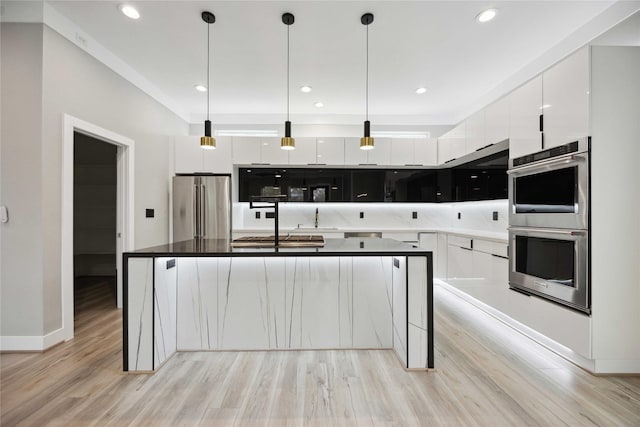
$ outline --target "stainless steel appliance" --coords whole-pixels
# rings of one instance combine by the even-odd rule
[[[196,175],[178,175],[173,178],[173,242],[197,238],[220,239],[231,239],[231,177],[228,173],[224,175],[210,174],[200,174]]]
[[[589,169],[589,139],[585,138],[566,145],[510,160],[509,181],[510,226],[509,231],[509,284],[512,289],[529,294],[537,295],[586,313],[590,313],[591,301],[589,260],[590,256],[589,223],[590,184]]]
[[[589,139],[585,138],[566,145],[556,147],[533,154],[510,160],[509,179],[510,225],[521,226],[579,229],[587,229],[589,224]]]
[[[590,314],[590,301],[588,263],[589,239],[587,230],[543,229],[527,227],[510,227],[509,231],[510,263],[509,281],[511,287],[529,294],[534,294],[555,301]]]

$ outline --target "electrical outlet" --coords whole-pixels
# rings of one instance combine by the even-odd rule
[[[364,217],[364,212],[360,212],[359,215],[360,219],[363,219]]]
[[[457,219],[460,220],[461,218],[461,214],[459,211],[457,214]]]
[[[261,217],[261,213],[259,212],[255,212],[255,219],[260,219]]]
[[[148,218],[154,218],[154,209],[146,209],[145,212],[145,217]]]
[[[492,218],[494,221],[498,221],[498,211],[493,211]]]
[[[270,219],[274,219],[275,217],[275,212],[265,212],[265,218]]]
[[[412,219],[417,219],[418,217],[418,213],[415,211],[413,211],[412,214]]]

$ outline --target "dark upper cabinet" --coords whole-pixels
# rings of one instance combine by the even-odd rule
[[[266,168],[239,168],[239,201],[244,202],[249,201],[250,196],[280,194],[286,195],[288,201],[297,202],[419,202],[428,203],[501,199],[507,198],[507,168],[508,150],[478,160],[451,168],[433,169],[342,169],[296,168],[288,169]]]

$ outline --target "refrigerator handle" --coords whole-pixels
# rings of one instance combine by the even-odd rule
[[[200,190],[201,194],[200,203],[201,212],[200,216],[201,226],[201,237],[206,237],[207,235],[206,225],[207,219],[207,215],[206,192],[205,184],[201,184]]]
[[[198,202],[199,198],[199,188],[196,183],[193,187],[193,191],[194,195],[193,200],[193,214],[194,234],[194,238],[200,237],[199,210]]]

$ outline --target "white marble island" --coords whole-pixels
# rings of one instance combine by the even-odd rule
[[[124,370],[131,372],[154,372],[177,351],[336,349],[366,348],[371,349],[394,349],[406,369],[427,369],[433,367],[433,281],[431,252],[389,239],[366,238],[328,239],[324,248],[231,248],[227,240],[192,240],[126,253],[124,259],[125,270],[123,339],[124,347]]]

